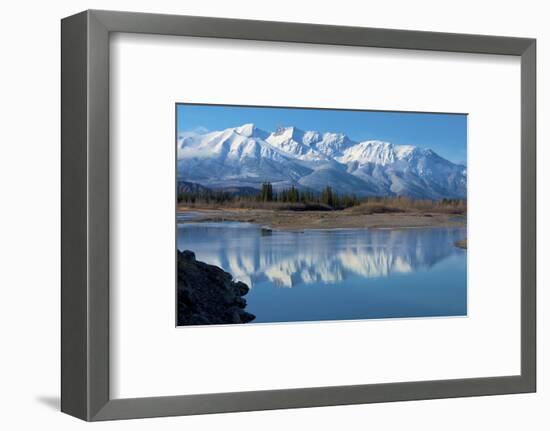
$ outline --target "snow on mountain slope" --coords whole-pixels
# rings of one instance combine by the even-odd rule
[[[404,152],[401,147],[395,146],[388,142],[374,141],[365,141],[347,148],[344,152],[342,156],[335,158],[340,162],[346,164],[352,162],[356,162],[360,165],[371,163],[384,166],[395,162]]]
[[[285,128],[281,128],[271,134],[266,138],[266,142],[289,156],[302,160],[309,160],[313,161],[326,159],[326,157],[318,152],[311,145],[312,141],[310,136],[306,137],[304,132],[294,127],[289,127]]]
[[[316,149],[320,152],[332,158],[342,155],[342,152],[357,144],[350,140],[345,134],[337,133],[324,133],[320,139],[314,143]]]
[[[262,182],[271,181],[277,189],[293,185],[318,191],[329,185],[339,192],[355,193],[359,195],[405,195],[417,198],[461,198],[466,196],[467,179],[465,166],[455,164],[441,157],[431,150],[407,145],[395,145],[389,142],[373,140],[355,143],[345,135],[338,133],[321,133],[314,131],[303,131],[295,127],[284,127],[270,133],[257,128],[251,124],[203,134],[193,133],[184,133],[179,136],[177,144],[178,179],[216,187],[229,185],[259,187]]]
[[[266,141],[275,147],[288,154],[303,160],[320,161],[325,160],[329,160],[337,156],[341,156],[343,151],[351,147],[356,144],[345,135],[340,133],[327,133],[321,134],[315,131],[309,131],[305,132],[295,127],[291,127],[281,128],[270,134]]]
[[[297,163],[294,158],[286,156],[283,152],[272,146],[264,140],[269,134],[249,124],[240,127],[227,129],[219,132],[213,132],[202,135],[185,135],[178,140],[177,154],[178,160],[178,178],[207,185],[216,183],[247,186],[252,185],[258,185],[265,181],[291,185],[289,184],[310,173],[310,169]]]

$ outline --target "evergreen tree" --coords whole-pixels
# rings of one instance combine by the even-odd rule
[[[331,207],[335,206],[334,205],[334,197],[333,192],[331,187],[327,185],[321,194],[321,202]]]
[[[273,201],[273,191],[272,184],[268,182],[264,182],[261,189],[260,194],[260,201],[266,202],[270,202]]]

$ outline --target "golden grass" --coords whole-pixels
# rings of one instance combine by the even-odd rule
[[[467,204],[465,200],[447,200],[435,201],[429,200],[413,199],[406,197],[388,197],[384,198],[373,198],[360,203],[358,206],[352,207],[346,210],[356,214],[365,214],[407,212],[433,213],[444,214],[466,215],[467,209]]]

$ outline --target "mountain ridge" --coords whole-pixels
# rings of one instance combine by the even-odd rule
[[[241,126],[203,133],[183,133],[178,136],[177,146],[178,180],[193,182],[214,188],[235,186],[260,188],[263,182],[270,181],[276,190],[293,186],[318,191],[329,185],[337,192],[355,193],[360,196],[402,195],[418,198],[438,199],[445,198],[465,198],[467,181],[466,167],[445,159],[429,148],[423,148],[410,145],[399,145],[380,140],[353,141],[344,133],[304,131],[294,126],[281,127],[272,132],[262,130],[250,122]]]

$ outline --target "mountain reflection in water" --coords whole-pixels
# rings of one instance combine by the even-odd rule
[[[466,228],[378,229],[307,230],[300,232],[266,230],[255,224],[235,222],[201,223],[179,219],[177,241],[179,250],[188,249],[194,251],[198,260],[221,267],[251,287],[248,309],[256,315],[258,322],[309,320],[321,320],[466,314],[466,252],[454,246],[454,241],[466,238]]]

